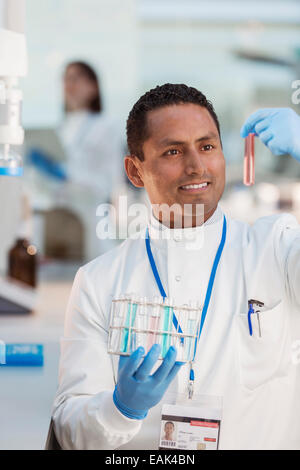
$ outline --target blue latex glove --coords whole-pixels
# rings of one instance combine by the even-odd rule
[[[241,136],[245,137],[250,133],[255,133],[270,150],[273,154],[278,155],[289,154],[296,159],[300,161],[300,117],[291,108],[264,108],[266,109],[261,109],[250,115],[241,129]]]
[[[176,348],[170,347],[160,367],[155,371],[153,375],[149,375],[160,354],[160,345],[154,344],[142,362],[144,348],[140,347],[128,357],[121,357],[119,363],[118,381],[113,394],[113,399],[116,406],[122,414],[132,419],[143,419],[147,416],[148,410],[156,405],[161,400],[169,385],[174,378],[181,367],[182,363],[176,362]]]
[[[27,156],[28,162],[34,166],[40,171],[48,176],[58,180],[64,181],[68,178],[62,164],[56,162],[43,152],[37,149],[31,149]]]

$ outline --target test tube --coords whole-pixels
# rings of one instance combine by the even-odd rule
[[[119,300],[123,298],[122,294],[118,297],[112,301],[111,308],[110,325],[111,327],[109,333],[109,352],[120,352],[120,347],[122,335],[123,326],[122,305],[123,303]]]
[[[162,339],[162,349],[161,353],[163,359],[164,358],[169,349],[171,341],[172,328],[173,310],[173,299],[171,298],[166,298],[164,303],[167,304],[162,308],[164,309],[163,326],[163,331],[164,331]]]
[[[177,320],[176,331],[176,335],[173,336],[173,339],[172,344],[175,348],[177,352],[177,358],[178,362],[183,360],[184,352],[184,337],[179,335],[179,329],[180,327],[183,332],[185,331],[185,326],[184,322],[185,318],[185,314],[186,312],[184,306],[175,309],[174,307],[172,314],[176,316]]]
[[[245,139],[245,143],[244,166],[244,181],[243,181],[246,186],[249,186],[254,185],[255,177],[255,163],[254,144],[254,140],[255,134],[253,133],[249,133],[249,134]]]
[[[147,351],[151,349],[152,346],[156,341],[157,334],[159,321],[159,301],[160,301],[159,297],[155,297],[154,296],[153,301],[154,306],[151,306],[151,308],[149,308],[149,329],[147,345]]]
[[[162,318],[163,319],[162,324],[162,330],[163,332],[161,340],[161,354],[162,358],[164,358],[167,351],[167,345],[168,343],[167,338],[168,336],[166,332],[168,331],[169,319],[169,308],[167,305],[163,305],[163,309]],[[167,298],[164,299],[164,304],[168,302]]]
[[[183,339],[180,340],[181,353],[182,361],[186,361],[188,344],[188,336],[189,319],[189,315],[188,304],[183,304],[182,307],[182,311],[181,320],[182,330],[184,334]]]
[[[160,345],[161,346],[161,350],[160,359],[163,359],[162,351],[163,347],[163,340],[164,336],[162,332],[164,330],[163,326],[164,322],[164,306],[165,300],[163,297],[159,297],[158,318],[158,332],[156,336],[156,343]]]
[[[141,328],[143,332],[141,336],[141,345],[144,349],[146,355],[147,349],[148,327],[148,318],[149,304],[149,300],[145,295],[142,300],[143,304],[142,307]]]
[[[123,338],[121,351],[128,354],[132,352],[131,350],[134,345],[135,336],[133,336],[134,331],[133,333],[132,329],[135,322],[136,311],[137,309],[137,305],[135,302],[135,298],[136,298],[135,294],[129,294],[125,296],[126,301],[125,304],[127,309],[124,332],[123,333]]]
[[[132,309],[131,316],[130,331],[131,335],[130,342],[130,353],[132,353],[136,348],[136,337],[137,335],[134,329],[136,326],[136,318],[138,311],[139,304],[138,303],[139,298],[136,294],[132,294]]]
[[[127,343],[128,332],[125,328],[128,322],[127,316],[128,302],[128,298],[129,298],[128,294],[123,294],[125,295],[120,296],[121,300],[120,307],[120,313],[122,320],[122,334],[120,337],[120,352],[122,353],[126,353]]]
[[[117,340],[118,330],[117,330],[113,328],[116,324],[117,323],[115,318],[116,316],[117,307],[116,302],[112,301],[111,307],[110,318],[110,327],[109,331],[108,348],[109,350],[113,350],[115,349],[117,344]]]
[[[143,346],[143,334],[141,331],[143,328],[143,316],[144,306],[143,297],[137,297],[137,302],[138,306],[137,308],[135,322],[134,326],[135,336],[135,349],[141,346]]]

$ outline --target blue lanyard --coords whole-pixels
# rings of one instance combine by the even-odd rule
[[[147,226],[146,233],[146,248],[148,256],[149,261],[157,284],[159,289],[160,293],[164,301],[167,296],[162,284],[160,278],[152,252],[150,244],[150,239],[148,227]],[[176,332],[178,327],[178,332],[182,334],[183,333],[181,328],[173,311],[173,324],[176,330]],[[183,342],[183,336],[180,341]]]
[[[223,250],[226,238],[227,226],[226,218],[224,214],[223,223],[222,236],[214,261],[212,268],[206,293],[205,300],[202,312],[200,326],[198,336],[196,339],[195,344],[194,353],[192,363],[193,363],[195,358],[198,342],[200,338],[206,317],[210,301],[215,278],[216,273]],[[151,249],[149,231],[147,226],[145,242],[147,253],[151,268],[160,292],[164,300],[167,297],[161,281]],[[190,388],[189,395],[192,399],[194,376],[194,372],[191,364],[190,375]],[[173,314],[173,323],[175,328],[182,334],[182,330],[180,326],[174,313]]]

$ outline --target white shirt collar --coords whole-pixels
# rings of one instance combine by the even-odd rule
[[[176,228],[172,229],[162,224],[153,214],[151,210],[151,213],[149,223],[149,232],[151,243],[154,243],[158,247],[163,246],[165,241],[171,241],[171,243],[176,242],[176,246],[184,246],[192,242],[198,242],[200,243],[204,236],[208,235],[208,231],[212,236],[215,231],[219,232],[219,226],[223,219],[223,212],[219,206],[217,206],[216,210],[208,220],[203,224],[197,227],[181,228]]]

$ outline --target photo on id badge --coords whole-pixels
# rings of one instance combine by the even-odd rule
[[[216,416],[215,411],[211,414],[212,418],[207,414],[207,410],[191,406],[174,405],[164,404],[162,408],[159,445],[159,450],[168,449],[197,450],[218,450],[220,426],[221,422],[219,412]]]

